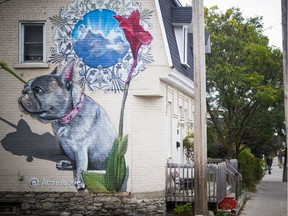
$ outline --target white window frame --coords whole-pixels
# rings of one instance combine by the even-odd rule
[[[19,64],[41,64],[45,63],[46,57],[46,49],[45,45],[46,39],[46,30],[45,32],[46,26],[45,21],[32,21],[34,22],[28,21],[21,21],[19,24]],[[42,60],[31,60],[25,61],[24,54],[24,40],[25,26],[29,26],[27,25],[39,25],[43,27],[43,47]]]
[[[181,64],[185,66],[186,67],[190,67],[188,64],[188,30],[189,30],[187,25],[174,25],[174,31],[178,48],[179,55]]]
[[[182,51],[181,49],[182,55],[179,56],[183,56],[181,58],[181,62],[183,65],[187,65],[188,67],[188,60],[187,62],[188,56],[187,58],[188,42],[188,28],[187,26],[183,26],[182,29],[182,47],[181,45]]]

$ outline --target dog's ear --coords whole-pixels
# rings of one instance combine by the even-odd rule
[[[57,75],[58,71],[58,67],[56,66],[52,72],[51,75]]]
[[[69,91],[71,88],[73,80],[74,66],[75,61],[73,60],[71,60],[64,68],[61,75],[63,83],[65,84],[67,90]]]

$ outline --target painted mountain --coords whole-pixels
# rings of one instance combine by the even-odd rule
[[[80,20],[76,25],[73,31],[72,38],[73,36],[73,47],[75,51],[79,58],[82,58],[83,62],[90,67],[96,68],[100,66],[103,68],[107,68],[116,64],[125,56],[129,49],[129,44],[126,40],[122,30],[117,26],[119,25],[115,19],[113,18],[114,12],[107,10],[100,11],[96,10],[85,15],[83,20]]]

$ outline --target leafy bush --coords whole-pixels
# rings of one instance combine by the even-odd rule
[[[254,157],[249,148],[246,148],[240,152],[239,158],[240,172],[242,173],[243,181],[243,187],[246,188],[253,188],[251,187],[256,185],[254,185],[253,172],[253,167],[252,165]]]
[[[211,158],[226,158],[227,156],[225,147],[220,142],[216,142],[212,144],[207,143],[207,156]]]
[[[239,158],[240,172],[242,173],[243,181],[243,187],[249,190],[253,189],[258,182],[260,181],[263,176],[264,173],[262,168],[263,166],[263,160],[255,157],[254,156],[251,152],[250,148],[245,147],[247,148],[241,150]]]
[[[218,211],[215,216],[226,216],[226,213],[221,211]]]
[[[189,128],[187,132],[187,134],[185,138],[183,140],[183,144],[185,151],[185,155],[188,162],[190,160],[188,159],[193,159],[194,151],[194,134],[191,128]]]
[[[224,158],[227,156],[225,147],[224,146],[221,142],[219,142],[218,134],[215,128],[209,127],[207,127],[207,156],[211,158]]]
[[[255,157],[254,160],[254,171],[255,181],[257,182],[261,180],[263,178],[264,172],[263,170],[266,170],[267,164],[266,166],[266,162],[262,159]],[[265,167],[264,169],[262,168]]]
[[[187,203],[185,204],[179,205],[173,209],[173,211],[176,215],[187,216],[194,216],[194,212],[193,207],[191,203]]]

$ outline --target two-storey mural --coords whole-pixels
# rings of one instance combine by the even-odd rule
[[[152,192],[162,193],[165,188],[165,165],[168,160],[174,163],[182,163],[186,161],[183,140],[186,135],[187,127],[193,123],[193,76],[192,37],[189,27],[191,23],[191,9],[183,8],[177,0],[66,0],[30,0],[22,1],[10,0],[0,4],[0,60],[6,63],[15,73],[19,80],[5,71],[5,65],[0,66],[0,192],[76,192],[85,189],[94,192],[125,191],[133,193]],[[183,62],[181,53],[187,55],[187,61]],[[182,43],[182,39],[187,39],[187,43]]]
[[[56,47],[51,48],[50,62],[64,67],[60,73],[55,69],[51,74],[37,77],[27,82],[24,87],[23,94],[19,99],[19,103],[21,111],[44,123],[51,123],[58,142],[69,160],[61,160],[56,163],[56,168],[60,170],[75,170],[75,178],[73,182],[78,190],[88,189],[95,192],[120,191],[124,180],[129,177],[126,172],[125,154],[127,150],[128,140],[128,135],[123,135],[124,111],[130,83],[132,78],[145,68],[147,64],[153,61],[150,52],[150,45],[152,37],[148,30],[152,25],[148,22],[151,12],[144,10],[142,19],[140,10],[141,6],[140,1],[92,1],[81,1],[77,0],[68,4],[66,12],[60,7],[59,14],[50,17],[55,33],[53,40]],[[106,93],[111,92],[123,94],[119,124],[119,129],[117,133],[106,112],[99,104],[85,94],[86,86],[91,91],[104,88]],[[14,134],[8,134],[11,138]],[[34,184],[30,182],[32,188]]]

